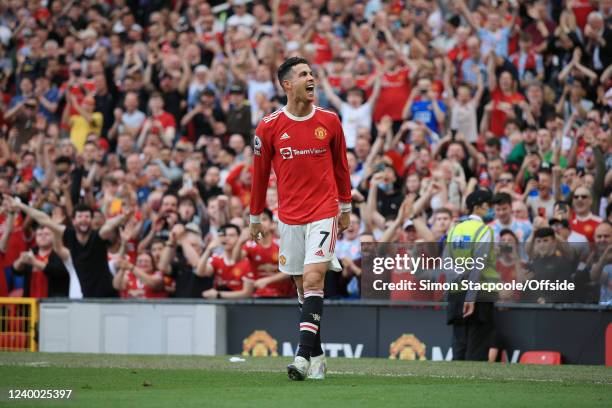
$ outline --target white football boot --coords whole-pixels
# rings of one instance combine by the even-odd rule
[[[289,379],[296,381],[302,381],[306,379],[311,363],[305,358],[300,356],[296,356],[294,362],[287,366],[287,370]]]
[[[324,353],[315,357],[311,357],[310,364],[310,369],[309,367],[307,378],[310,379],[321,380],[325,378],[326,370],[327,369],[325,355]]]

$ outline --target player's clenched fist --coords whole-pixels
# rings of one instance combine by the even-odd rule
[[[253,241],[257,241],[263,238],[263,228],[261,223],[250,223],[250,234],[251,238]]]

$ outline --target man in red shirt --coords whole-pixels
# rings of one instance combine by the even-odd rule
[[[496,57],[494,53],[489,54],[488,73],[489,89],[491,93],[492,109],[490,120],[490,130],[495,136],[500,137],[504,136],[504,128],[508,119],[514,119],[516,116],[516,108],[524,104],[525,100],[524,96],[516,91],[515,81],[512,75],[509,71],[502,71],[498,80],[496,74]]]
[[[282,63],[277,72],[278,79],[287,96],[287,106],[263,118],[255,132],[253,147],[254,169],[250,209],[250,232],[253,240],[259,240],[263,237],[264,229],[261,222],[261,214],[264,210],[271,167],[274,167],[278,185],[280,246],[279,271],[294,276],[300,299],[304,298],[300,322],[300,342],[298,352],[294,362],[288,366],[288,377],[293,380],[303,380],[308,376],[312,378],[324,378],[325,366],[324,355],[320,345],[320,328],[323,305],[324,276],[328,269],[341,270],[334,252],[337,234],[348,228],[351,209],[351,187],[346,152],[346,145],[341,123],[337,115],[313,105],[315,94],[315,81],[311,68],[305,59],[293,56]]]
[[[45,271],[50,256],[52,252],[53,234],[49,228],[45,227],[39,227],[36,231],[36,236],[35,240],[37,248],[33,251],[24,251],[13,264],[13,270],[16,274],[25,275],[24,297],[45,298],[49,297],[49,282]]]
[[[151,133],[160,135],[162,140],[166,146],[173,146],[176,133],[176,122],[174,116],[168,112],[164,110],[164,103],[162,95],[158,93],[153,93],[149,100],[149,106],[151,110],[151,117],[147,119],[144,123],[142,131],[144,134]]]
[[[589,243],[594,243],[594,233],[597,226],[602,222],[601,218],[592,213],[591,209],[592,205],[592,195],[588,188],[584,187],[578,187],[575,191],[572,198],[573,212],[573,216],[570,222],[571,230],[583,235],[588,239]]]
[[[240,163],[233,168],[228,174],[226,178],[226,183],[231,189],[232,195],[238,197],[245,207],[249,205],[250,199],[250,188],[251,184],[252,168],[248,163]]]
[[[209,299],[234,299],[251,297],[254,289],[253,280],[249,277],[250,266],[247,260],[235,262],[233,256],[233,251],[238,241],[240,233],[239,227],[233,224],[226,224],[220,227],[218,236],[211,241],[202,255],[197,265],[196,274],[201,277],[214,277],[214,288],[202,292],[203,297]],[[212,254],[212,250],[222,245],[224,252],[221,254]]]
[[[379,97],[376,104],[373,116],[373,120],[378,123],[384,115],[389,115],[394,122],[403,120],[402,113],[405,105],[411,93],[411,76],[414,74],[409,67],[401,64],[397,52],[392,49],[387,49],[384,53],[384,58],[383,65],[385,70],[382,81],[382,85]]]
[[[271,298],[288,297],[295,293],[292,283],[290,279],[290,275],[280,272],[278,268],[279,254],[279,246],[277,241],[274,236],[273,213],[266,207],[261,216],[261,223],[264,231],[262,239],[258,242],[251,240],[249,231],[245,229],[234,249],[234,258],[238,260],[247,259],[250,264],[250,268],[255,289],[253,296]],[[247,235],[243,234],[247,231]]]

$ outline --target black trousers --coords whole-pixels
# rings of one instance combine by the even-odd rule
[[[449,296],[448,317],[448,323],[453,325],[452,340],[453,360],[488,361],[488,350],[492,345],[495,328],[494,321],[494,303],[490,302],[476,302],[474,312],[469,318],[463,318],[462,313],[464,294],[458,294],[454,296]]]

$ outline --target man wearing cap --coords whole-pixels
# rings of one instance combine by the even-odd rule
[[[559,281],[573,281],[576,279],[571,275],[577,270],[578,260],[575,254],[567,244],[556,234],[554,229],[549,227],[542,227],[534,231],[534,237],[527,250],[531,262],[528,263],[526,277],[531,280],[544,281],[548,280],[552,282]],[[572,302],[578,290],[566,293],[562,291],[550,290],[532,290],[527,293],[525,297],[527,301],[536,302],[541,304],[545,303],[564,302]]]
[[[227,134],[240,134],[248,140],[251,136],[251,109],[246,102],[245,89],[241,84],[236,83],[231,86],[229,91],[230,101],[230,108],[227,113]]]
[[[455,267],[456,278],[449,278],[448,281],[456,282],[460,285],[459,290],[452,290],[448,292],[447,324],[453,324],[453,333],[452,346],[454,360],[469,360],[486,361],[494,327],[493,321],[494,305],[497,296],[496,292],[478,292],[474,290],[461,291],[461,281],[467,280],[473,283],[484,282],[499,282],[499,276],[495,269],[494,248],[493,249],[494,235],[493,230],[485,224],[484,219],[490,217],[492,194],[487,190],[477,190],[466,197],[466,204],[470,215],[466,217],[451,229],[447,237],[444,258],[451,257],[456,261],[460,258],[476,260],[480,258],[481,262],[472,262],[473,267],[469,268],[467,264],[463,273]]]

